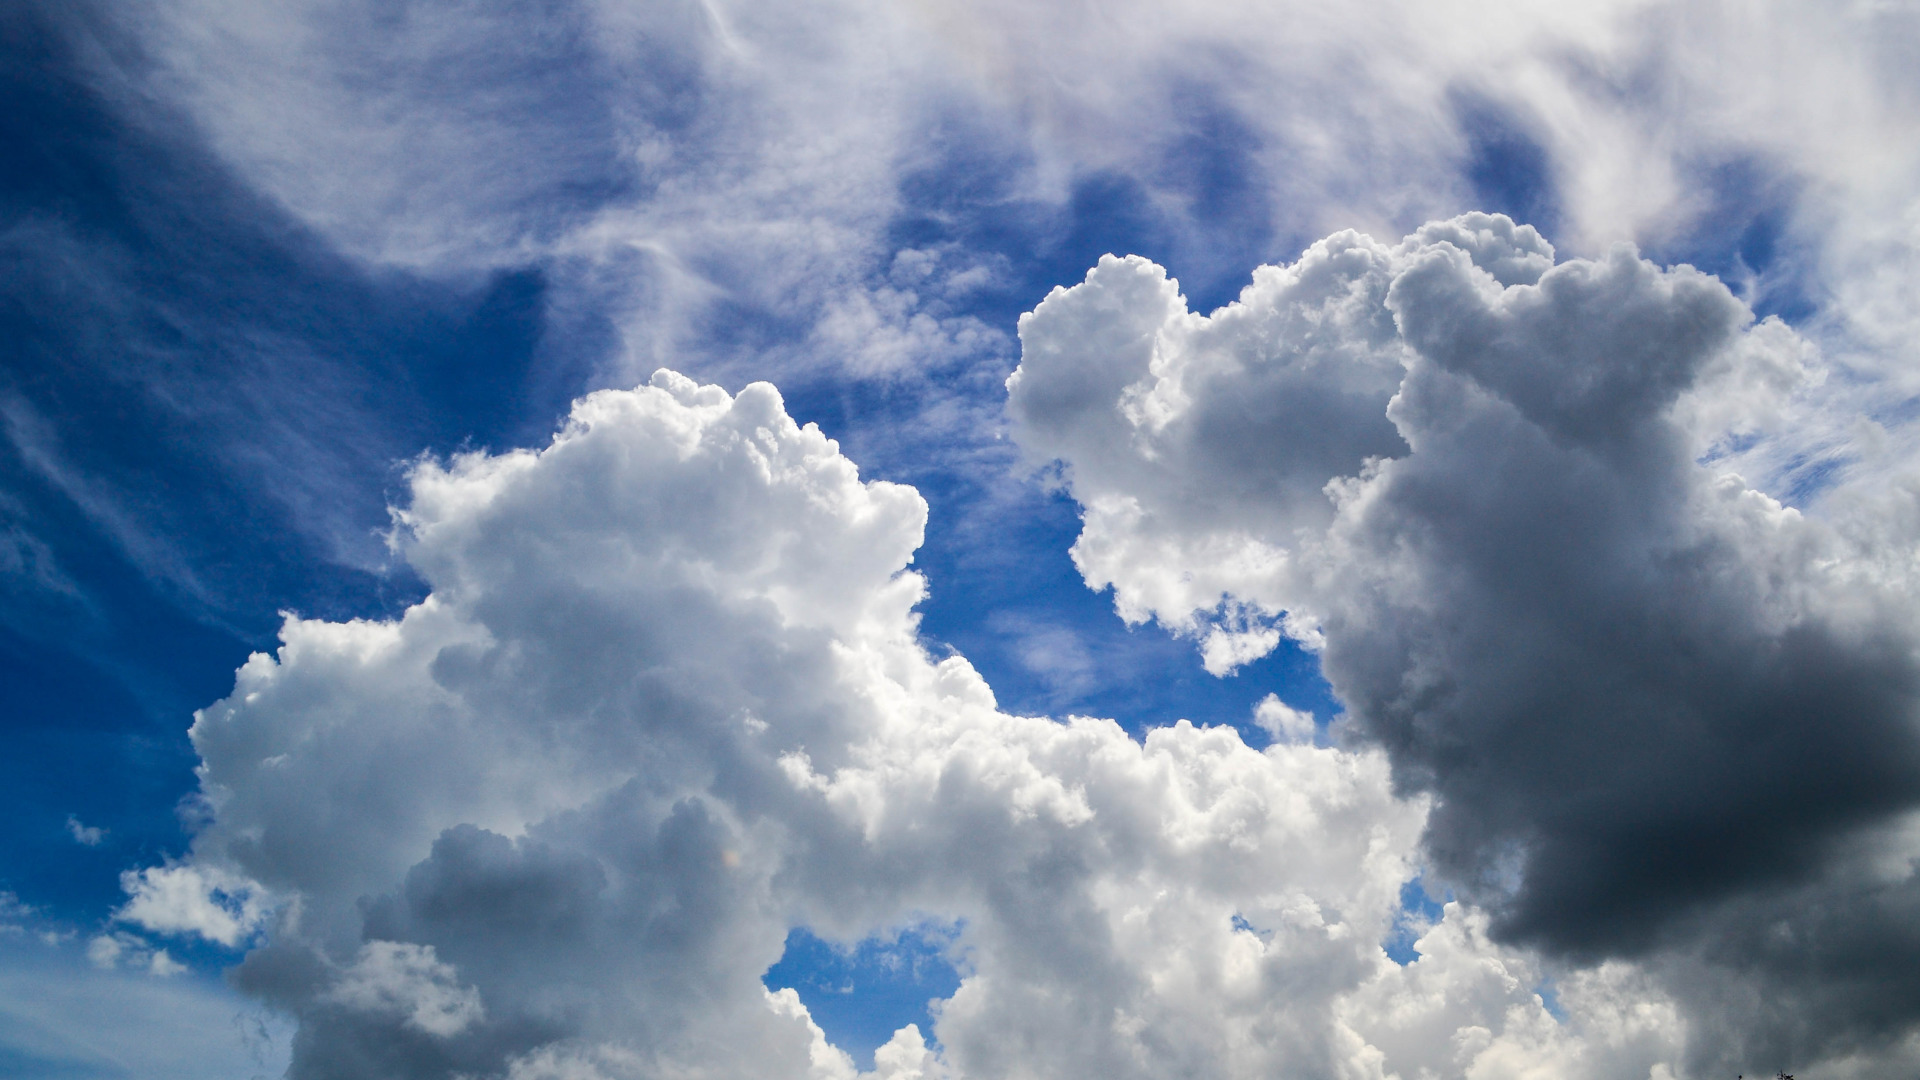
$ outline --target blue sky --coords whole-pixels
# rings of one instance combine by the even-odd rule
[[[420,4],[172,2],[146,12],[29,2],[1,17],[0,658],[11,812],[0,826],[0,1070],[23,1076],[619,1076],[734,1068],[797,1076],[1256,1075],[1285,1060],[1309,1075],[1706,1075],[1729,1068],[1877,1077],[1920,1061],[1912,970],[1920,775],[1920,627],[1913,626],[1913,185],[1920,158],[1907,66],[1920,26],[1904,11],[1605,4],[1583,13],[1250,4],[1088,13],[1070,5]]]

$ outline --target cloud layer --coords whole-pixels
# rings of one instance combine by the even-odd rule
[[[1685,266],[1662,270],[1620,245],[1601,258],[1560,261],[1534,231],[1493,215],[1431,223],[1391,248],[1350,232],[1317,243],[1294,265],[1262,268],[1237,302],[1209,316],[1193,315],[1161,269],[1141,259],[1104,259],[1082,285],[1057,291],[1022,322],[1023,365],[1009,383],[1017,438],[1038,459],[1058,458],[1087,516],[1074,556],[1093,587],[1112,586],[1120,613],[1195,635],[1219,670],[1270,647],[1283,630],[1317,645],[1353,737],[1389,754],[1397,789],[1435,797],[1423,848],[1449,882],[1492,911],[1494,935],[1572,957],[1642,956],[1655,966],[1697,963],[1766,985],[1766,999],[1794,1003],[1762,1026],[1696,1016],[1767,1052],[1810,1055],[1912,1030],[1910,1009],[1859,1010],[1854,988],[1873,982],[1908,1000],[1915,957],[1884,921],[1920,897],[1907,825],[1920,801],[1920,688],[1914,608],[1913,482],[1834,494],[1834,512],[1812,517],[1750,488],[1713,453],[1731,437],[1766,439],[1765,419],[1815,377],[1810,350],[1777,320],[1758,322],[1721,282]]]

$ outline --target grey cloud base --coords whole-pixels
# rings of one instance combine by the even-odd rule
[[[1686,990],[1700,1069],[1749,1053],[1795,1062],[1910,1038],[1920,1014],[1913,935],[1896,924],[1918,895],[1910,822],[1920,801],[1920,686],[1914,599],[1913,482],[1831,495],[1818,516],[1782,505],[1726,469],[1727,448],[1782,435],[1761,429],[1781,399],[1815,382],[1807,347],[1775,320],[1759,323],[1720,282],[1685,267],[1662,271],[1621,246],[1602,259],[1559,262],[1535,232],[1495,215],[1432,223],[1392,248],[1349,233],[1316,244],[1292,267],[1262,267],[1239,301],[1205,318],[1188,312],[1174,282],[1145,260],[1108,258],[1074,289],[1058,290],[1022,321],[1023,365],[1009,383],[1016,436],[1035,460],[1059,459],[1086,521],[1074,554],[1091,587],[1112,587],[1120,613],[1194,635],[1222,673],[1291,633],[1319,648],[1352,738],[1387,751],[1397,791],[1434,796],[1423,849],[1460,893],[1491,909],[1494,936],[1571,958],[1640,957]]]

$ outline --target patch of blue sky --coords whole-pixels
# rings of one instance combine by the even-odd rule
[[[1803,323],[1817,314],[1822,301],[1811,281],[1814,265],[1813,254],[1795,237],[1793,219],[1800,183],[1754,156],[1698,163],[1684,175],[1704,209],[1693,216],[1686,232],[1653,244],[1645,254],[1662,263],[1687,263],[1721,278],[1752,307],[1757,317],[1777,316],[1791,324]]]
[[[1289,643],[1225,679],[1206,673],[1194,642],[1172,636],[1156,624],[1128,627],[1114,611],[1110,593],[1089,590],[1067,552],[1080,527],[1077,509],[1064,494],[1035,491],[1013,508],[1000,510],[1001,535],[970,543],[965,529],[934,530],[916,563],[929,578],[931,596],[923,605],[922,634],[964,653],[994,688],[1001,707],[1013,712],[1058,716],[1074,713],[1115,718],[1135,734],[1180,720],[1234,726],[1255,746],[1266,745],[1267,735],[1252,724],[1253,707],[1270,692],[1324,720],[1340,709],[1319,672],[1317,658]],[[936,503],[935,522],[944,515]]]
[[[1455,116],[1468,141],[1468,157],[1463,172],[1470,185],[1472,204],[1458,209],[1502,213],[1523,224],[1530,224],[1551,241],[1560,232],[1562,211],[1549,153],[1527,130],[1524,118],[1497,103],[1477,95],[1462,93],[1454,97]]]
[[[36,76],[0,82],[0,131],[10,148],[0,165],[0,205],[13,225],[0,239],[10,289],[0,310],[6,438],[0,438],[0,510],[23,568],[0,583],[0,669],[9,693],[0,728],[13,752],[0,757],[0,779],[17,798],[0,829],[0,887],[79,921],[101,918],[119,899],[118,872],[183,850],[177,802],[194,787],[186,729],[193,709],[223,696],[248,652],[271,647],[282,609],[331,618],[392,614],[420,596],[419,582],[388,561],[380,537],[404,461],[421,452],[542,441],[613,341],[601,318],[574,312],[564,334],[548,333],[551,285],[534,267],[444,282],[392,270],[374,274],[343,258],[236,179],[172,117],[141,113],[143,97],[102,95],[58,31],[36,38]],[[76,845],[63,827],[68,814],[107,830],[99,846]],[[93,417],[85,432],[47,418]]]
[[[1267,150],[1259,133],[1213,87],[1189,82],[1170,91],[1176,121],[1162,145],[1153,148],[1129,171],[1107,167],[1073,176],[1064,202],[1050,203],[1021,193],[1019,178],[1032,163],[989,128],[957,116],[945,118],[925,151],[925,164],[904,174],[899,185],[903,208],[888,227],[888,239],[896,248],[954,243],[971,252],[995,257],[1008,270],[983,297],[975,313],[1006,328],[1053,287],[1077,284],[1103,254],[1142,255],[1164,266],[1178,279],[1195,310],[1210,311],[1236,298],[1260,263],[1292,258],[1309,238],[1276,236],[1272,198],[1260,154]]]
[[[1797,456],[1783,472],[1787,480],[1787,486],[1780,500],[1790,506],[1801,507],[1808,506],[1841,477],[1848,466],[1855,463],[1856,457],[1843,455]]]
[[[1252,745],[1265,745],[1269,736],[1251,722],[1255,705],[1270,692],[1325,721],[1341,710],[1312,655],[1290,642],[1225,679],[1205,672],[1196,644],[1153,624],[1130,627],[1115,613],[1111,594],[1089,589],[1068,554],[1081,528],[1078,506],[1066,494],[1023,469],[1006,443],[979,431],[959,437],[980,439],[979,446],[931,445],[894,431],[902,416],[911,417],[937,388],[882,382],[799,384],[786,394],[788,407],[800,422],[817,421],[861,467],[862,475],[913,484],[929,503],[929,525],[913,566],[928,579],[929,596],[920,606],[922,635],[932,649],[959,651],[984,675],[1003,709],[1031,715],[1093,715],[1114,718],[1135,734],[1180,720],[1235,726]],[[1004,393],[997,376],[985,386],[965,387],[997,416]]]
[[[1446,890],[1439,899],[1429,893],[1423,876],[1418,875],[1403,885],[1400,891],[1399,904],[1392,931],[1382,944],[1384,950],[1395,963],[1405,966],[1421,958],[1415,944],[1430,928],[1442,919],[1446,902],[1453,900],[1451,890]]]
[[[793,988],[830,1041],[850,1054],[862,1071],[874,1068],[873,1053],[901,1028],[914,1023],[928,1042],[933,1043],[931,1003],[951,997],[962,981],[955,951],[960,927],[922,924],[900,930],[896,936],[868,938],[850,946],[826,941],[803,927],[789,931],[783,956],[762,977],[769,989]]]
[[[1534,992],[1539,998],[1543,1007],[1557,1022],[1565,1022],[1568,1015],[1558,996],[1556,985],[1551,978],[1546,978],[1534,988]]]

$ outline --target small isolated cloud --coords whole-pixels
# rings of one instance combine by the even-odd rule
[[[1256,705],[1254,713],[1254,723],[1277,742],[1296,743],[1312,742],[1315,732],[1315,719],[1311,713],[1295,709],[1285,704],[1275,694],[1269,694]]]
[[[263,925],[270,911],[265,895],[258,886],[217,869],[196,865],[172,865],[127,871],[121,875],[121,886],[130,898],[116,913],[115,918],[161,934],[192,934],[229,948],[237,947]]]
[[[67,830],[74,841],[84,846],[92,847],[97,846],[103,842],[107,832],[104,828],[84,825],[73,815],[68,815],[66,822]]]
[[[153,950],[147,962],[148,970],[156,976],[167,977],[183,973],[188,970],[185,966],[173,960],[165,948]]]
[[[90,939],[86,949],[86,954],[90,962],[100,969],[111,969],[117,966],[123,956],[127,954],[130,947],[138,945],[138,940],[129,935],[101,934]]]

